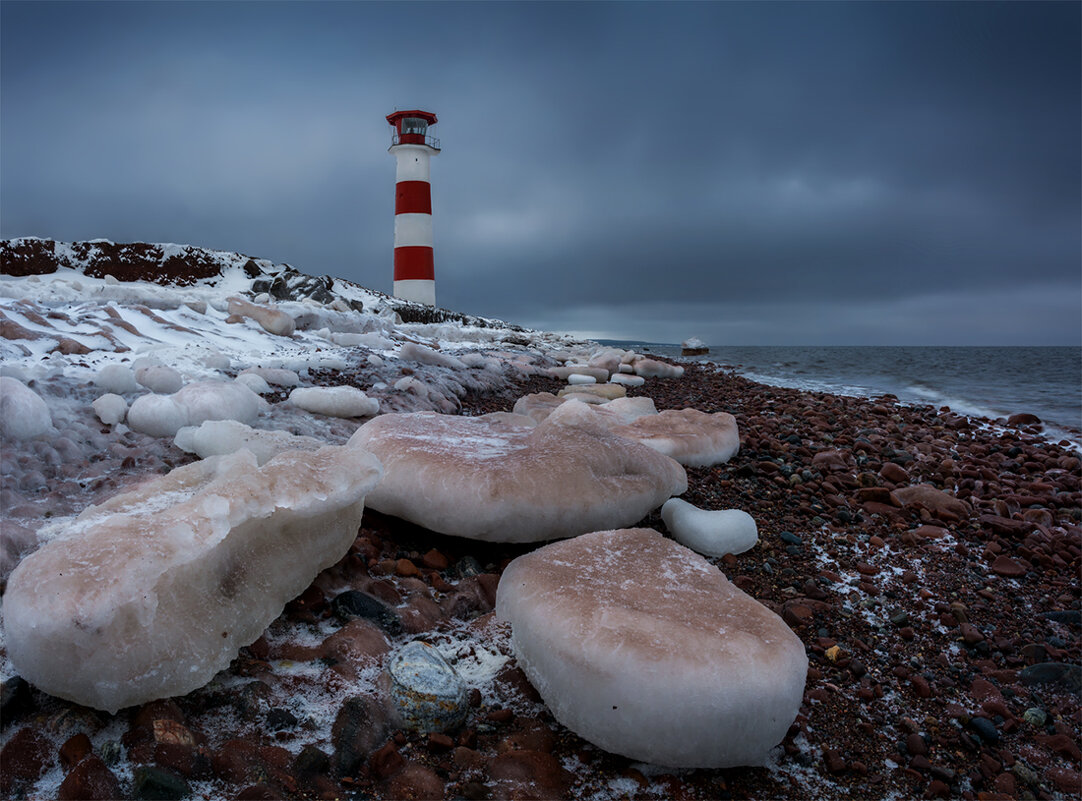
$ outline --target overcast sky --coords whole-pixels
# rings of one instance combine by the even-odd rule
[[[432,163],[437,300],[448,308],[598,337],[674,342],[695,334],[712,344],[1078,344],[1082,335],[1082,119],[1079,3],[307,3],[4,3],[0,7],[0,235],[183,243],[246,253],[391,291],[394,165],[385,115],[395,109],[422,108],[438,114],[443,151]]]

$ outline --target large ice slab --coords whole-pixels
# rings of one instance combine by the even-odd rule
[[[630,423],[613,429],[616,434],[634,439],[672,458],[686,466],[703,467],[726,462],[739,451],[739,436],[737,422],[731,414],[724,412],[710,414],[690,408],[679,410],[667,410],[656,415],[639,417]]]
[[[559,722],[603,749],[635,759],[673,767],[715,768],[762,764],[771,748],[781,741],[800,708],[808,663],[802,643],[777,615],[735,587],[703,557],[649,529],[596,532],[549,545],[515,559],[507,567],[498,586],[496,613],[513,624],[512,644],[519,664]]]
[[[610,434],[586,404],[567,400],[534,428],[514,414],[467,418],[429,413],[385,414],[363,425],[351,438],[350,445],[372,450],[384,464],[387,475],[368,500],[370,507],[441,533],[489,541],[526,542],[572,536],[596,529],[634,523],[671,496],[686,491],[686,473],[676,462],[638,443]]]
[[[356,537],[367,493],[378,481],[382,470],[374,456],[356,448],[326,447],[314,452],[287,451],[260,468],[250,451],[210,458],[175,470],[83,512],[64,533],[24,560],[12,573],[4,599],[4,625],[8,654],[18,673],[41,690],[84,705],[108,711],[193,690],[229,664],[239,648],[254,641],[290,600],[306,588],[319,572],[342,558]]]

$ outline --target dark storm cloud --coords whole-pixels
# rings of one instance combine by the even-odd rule
[[[0,233],[180,242],[248,252],[389,289],[393,168],[383,114],[415,105],[436,110],[445,151],[432,163],[440,304],[544,327],[669,341],[692,334],[729,342],[1077,342],[1080,316],[1080,6],[1066,3],[802,4],[5,4],[1,8]]]

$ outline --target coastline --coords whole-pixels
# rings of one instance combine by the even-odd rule
[[[13,740],[29,755],[45,743],[52,755],[40,790],[64,781],[63,749],[85,729],[96,754],[118,754],[110,768],[127,788],[149,769],[181,776],[196,797],[377,797],[650,798],[983,797],[1073,797],[1082,786],[1078,765],[1082,710],[1079,705],[1079,572],[1082,543],[1078,457],[1030,429],[994,430],[959,415],[897,404],[890,398],[866,399],[768,386],[687,360],[683,379],[658,379],[628,393],[652,396],[657,407],[731,412],[738,420],[742,449],[729,463],[689,470],[688,501],[704,508],[743,508],[758,522],[760,543],[747,553],[714,561],[737,586],[779,613],[805,644],[810,664],[801,713],[766,767],[677,771],[643,765],[599,751],[552,720],[510,655],[507,631],[490,616],[501,569],[528,546],[496,545],[444,537],[368,511],[350,555],[328,570],[209,686],[185,696],[106,716],[24,689],[4,717],[6,775],[21,765]],[[366,640],[354,629],[346,646],[331,601],[346,585],[380,597],[393,609],[403,630],[392,643],[421,636],[458,655],[483,678],[484,690],[454,738],[388,730],[345,772],[336,769],[350,745],[342,737],[359,711],[346,696],[377,681],[364,664]],[[521,393],[556,389],[564,383],[537,375],[462,400],[462,414],[507,411]],[[925,483],[970,504],[969,509],[928,499],[901,506],[896,490]],[[271,713],[299,697],[311,716],[276,730],[267,723]],[[156,721],[169,720],[188,734],[163,743]],[[656,511],[639,524],[666,531]]]

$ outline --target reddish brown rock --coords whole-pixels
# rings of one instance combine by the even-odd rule
[[[33,728],[26,726],[18,731],[0,751],[0,790],[5,796],[10,797],[17,786],[35,781],[43,775],[54,763],[53,752],[54,748],[42,734]]]
[[[58,790],[58,798],[62,801],[110,801],[121,797],[121,788],[116,777],[100,758],[91,754],[79,762],[67,775]]]
[[[389,651],[390,647],[382,631],[372,622],[363,618],[354,618],[335,633],[326,638],[318,650],[316,657],[331,660],[332,669],[348,678],[356,678],[358,671],[376,662]]]
[[[372,754],[369,764],[372,775],[379,779],[385,779],[392,776],[404,767],[405,761],[399,752],[394,741],[389,741],[382,747]]]
[[[916,506],[925,508],[936,517],[945,521],[958,521],[967,519],[972,511],[969,504],[928,484],[899,488],[892,493],[905,508]]]
[[[61,764],[65,769],[69,770],[75,766],[85,757],[91,753],[92,749],[92,745],[89,737],[84,733],[80,732],[67,740],[60,748],[59,755]]]
[[[1029,413],[1019,413],[1010,416],[1007,420],[1007,425],[1014,427],[1028,425],[1038,425],[1042,423],[1041,419],[1037,416]]]
[[[406,763],[398,772],[385,782],[383,786],[386,797],[406,801],[442,801],[445,793],[445,784],[438,774],[429,767],[411,761]]]
[[[908,484],[910,477],[909,473],[899,465],[892,462],[888,462],[883,464],[878,475],[891,482],[897,484]]]
[[[441,571],[446,569],[449,563],[447,558],[439,551],[435,549],[431,549],[422,556],[422,564],[429,569]]]
[[[494,785],[493,796],[503,799],[552,799],[564,797],[571,784],[571,776],[552,755],[535,751],[518,750],[508,752],[495,757],[488,763],[488,774]]]
[[[1015,560],[1002,555],[997,557],[990,567],[992,571],[1001,576],[1013,578],[1018,578],[1024,576],[1026,572],[1025,568]]]

